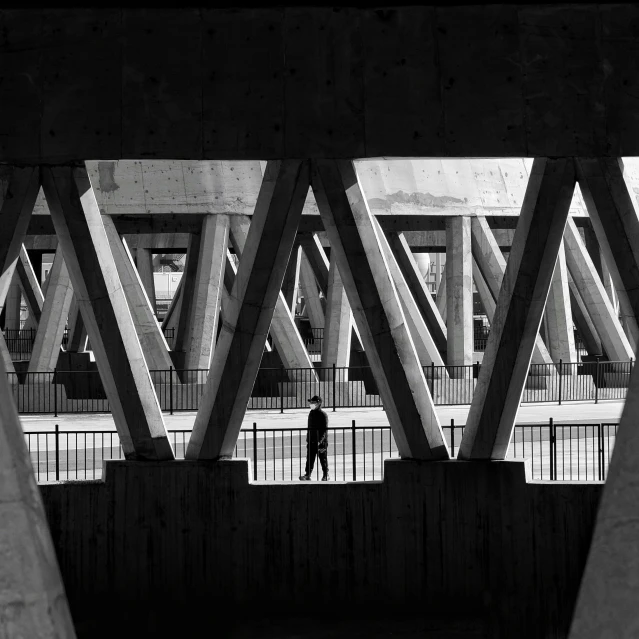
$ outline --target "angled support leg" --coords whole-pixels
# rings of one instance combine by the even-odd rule
[[[445,326],[447,323],[447,295],[446,282],[447,278],[446,273],[446,264],[443,265],[442,274],[437,290],[435,303]]]
[[[68,329],[68,338],[66,350],[74,353],[86,351],[87,343],[87,334],[77,301],[74,295],[69,312]]]
[[[298,241],[295,242],[285,276],[282,289],[287,307],[293,316],[295,315],[295,308],[297,304],[297,300],[299,288],[300,276],[300,263],[301,247]]]
[[[161,411],[122,286],[96,199],[85,168],[57,167],[42,169],[43,188],[58,239],[95,356],[96,362],[110,406],[126,459],[165,460],[174,458]]]
[[[325,319],[324,312],[319,294],[319,290],[315,276],[304,251],[302,251],[300,270],[301,283],[308,315],[312,328],[325,328]]]
[[[408,330],[397,291],[392,279],[377,230],[367,204],[352,161],[316,160],[312,176],[314,193],[320,212],[351,306],[401,457],[426,460],[449,459],[448,450],[424,375],[410,334]]]
[[[153,259],[153,255],[150,249],[138,248],[135,253],[136,257],[136,267],[141,281],[145,290],[154,314],[157,314],[156,297],[154,278]]]
[[[0,613],[2,637],[54,637],[58,639],[72,639],[76,636],[44,508],[10,386],[7,382],[7,371],[0,359],[0,523],[0,547],[2,551],[2,587],[3,595],[0,599]]]
[[[150,370],[168,370],[172,365],[166,340],[157,322],[145,288],[138,272],[133,263],[132,257],[126,242],[119,235],[112,218],[104,215],[102,219],[107,236],[127,302],[147,365]]]
[[[53,372],[56,366],[60,352],[64,332],[73,296],[73,289],[60,244],[59,243],[49,276],[49,283],[43,307],[41,320],[36,333],[28,369],[29,373],[42,372]]]
[[[213,459],[230,458],[234,450],[248,402],[258,371],[275,307],[281,297],[281,286],[295,238],[309,186],[309,166],[307,161],[288,160],[268,162],[229,301],[229,306],[215,350],[211,367],[186,453],[186,459]]]
[[[20,251],[20,255],[16,264],[16,268],[18,275],[22,292],[26,302],[29,315],[33,321],[33,326],[37,326],[40,320],[44,301],[44,297],[38,280],[32,266],[27,251],[22,244]]]
[[[503,281],[487,346],[457,458],[484,460],[505,458],[511,437],[549,290],[574,189],[575,179],[573,162],[569,159],[535,159],[532,168]]]
[[[184,281],[184,276],[182,276],[175,291],[167,312],[162,322],[161,327],[163,331],[172,327],[175,330],[179,318],[181,307],[182,293]]]
[[[570,292],[571,306],[575,323],[589,355],[597,355],[601,356],[603,352],[601,341],[592,322],[587,308],[581,297],[572,277],[568,271],[568,276]]]
[[[387,234],[387,238],[396,260],[425,322],[429,332],[441,356],[442,361],[446,361],[447,343],[447,337],[446,326],[438,310],[435,302],[425,283],[422,273],[403,233],[392,232]]]
[[[307,257],[317,281],[319,287],[324,296],[327,297],[328,287],[329,261],[318,237],[316,233],[300,233],[298,237],[301,245]]]
[[[350,305],[335,259],[330,262],[329,273],[326,320],[323,338],[321,364],[322,368],[327,369],[333,366],[340,367],[348,367],[350,360],[352,327],[353,319]],[[324,379],[328,380],[332,379],[332,370],[324,370]]]

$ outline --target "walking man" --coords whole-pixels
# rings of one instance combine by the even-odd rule
[[[327,456],[328,438],[328,416],[321,408],[322,398],[316,395],[308,400],[311,408],[308,418],[307,437],[307,457],[306,461],[305,474],[298,478],[303,481],[310,481],[314,465],[316,456],[318,456],[323,472],[322,481],[326,481],[330,480]]]

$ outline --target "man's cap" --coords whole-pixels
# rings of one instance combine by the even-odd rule
[[[306,401],[310,402],[321,402],[322,400],[320,396],[315,395]]]

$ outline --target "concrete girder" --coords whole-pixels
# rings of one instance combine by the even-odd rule
[[[165,460],[174,458],[155,391],[127,302],[97,203],[85,168],[55,167],[42,169],[43,188],[73,287],[94,353],[99,373],[107,395],[124,454],[127,459],[154,460]]]
[[[292,315],[295,316],[295,309],[297,304],[300,276],[300,265],[301,247],[297,240],[294,245],[286,272],[282,288],[286,304]]]
[[[66,349],[67,352],[84,352],[87,347],[87,334],[77,301],[74,296],[69,310],[68,321],[68,337]]]
[[[241,254],[239,266],[229,301],[229,306],[216,347],[210,371],[185,456],[189,459],[220,459],[232,456],[262,357],[266,340],[277,303],[282,300],[281,287],[309,187],[309,165],[307,161],[268,161],[251,222]],[[233,242],[238,242],[237,232],[232,228]]]
[[[321,358],[321,366],[325,369],[333,366],[340,367],[348,367],[350,362],[351,342],[353,318],[347,294],[334,257],[330,262],[328,282],[328,292]],[[332,371],[323,370],[324,380],[332,380]],[[339,381],[349,381],[342,374]]]
[[[583,340],[589,355],[602,355],[603,351],[601,341],[593,324],[586,306],[581,297],[572,277],[568,271],[568,276],[572,311],[574,320],[578,330]]]
[[[29,315],[32,319],[35,327],[39,323],[44,301],[44,297],[37,277],[33,268],[27,252],[22,244],[20,251],[20,255],[16,265],[20,285],[27,307]]]
[[[135,250],[136,266],[140,279],[145,290],[153,311],[154,315],[157,315],[156,296],[154,277],[153,258],[153,254],[151,250],[146,248],[138,248]]]
[[[319,296],[319,288],[314,274],[305,252],[302,248],[300,271],[301,284],[307,312],[312,328],[325,328],[325,320],[324,309],[322,305],[322,301]]]
[[[308,234],[299,233],[298,236],[300,243],[304,251],[315,276],[319,287],[324,296],[327,297],[328,287],[329,262],[320,240],[316,233]]]
[[[509,445],[552,279],[554,269],[575,186],[574,166],[571,159],[535,159],[532,168],[512,248],[498,297],[495,315],[458,454],[458,459],[504,459]]]
[[[446,275],[446,263],[445,263],[442,270],[442,275],[437,290],[435,304],[445,326],[447,323],[447,304]]]
[[[380,242],[379,234],[374,224],[352,161],[328,160],[313,161],[312,182],[314,195],[341,275],[372,371],[378,387],[400,455],[404,458],[437,460],[449,458],[448,450],[432,400],[402,309]]]
[[[5,328],[14,331],[19,331],[21,320],[21,289],[19,277],[15,268],[13,274],[7,293],[4,306],[5,316]]]

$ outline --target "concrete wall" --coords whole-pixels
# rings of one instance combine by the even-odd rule
[[[250,484],[247,460],[214,463],[178,462],[155,463],[107,462],[105,482],[67,483],[40,486],[65,585],[80,636],[98,636],[109,627],[131,629],[133,617],[163,629],[182,623],[182,636],[191,636],[190,627],[203,622],[221,632],[234,616],[257,616],[284,611],[288,616],[310,612],[322,615],[391,613],[406,610],[432,618],[465,619],[491,637],[565,637],[591,537],[602,484],[527,483],[524,462],[455,462],[427,463],[386,461],[385,482],[318,484]]]
[[[131,158],[216,159],[265,159],[283,157],[486,157],[639,155],[638,84],[639,49],[634,46],[638,5],[498,5],[480,6],[371,9],[316,7],[213,9],[9,9],[0,15],[1,162],[65,162],[70,160]]]

